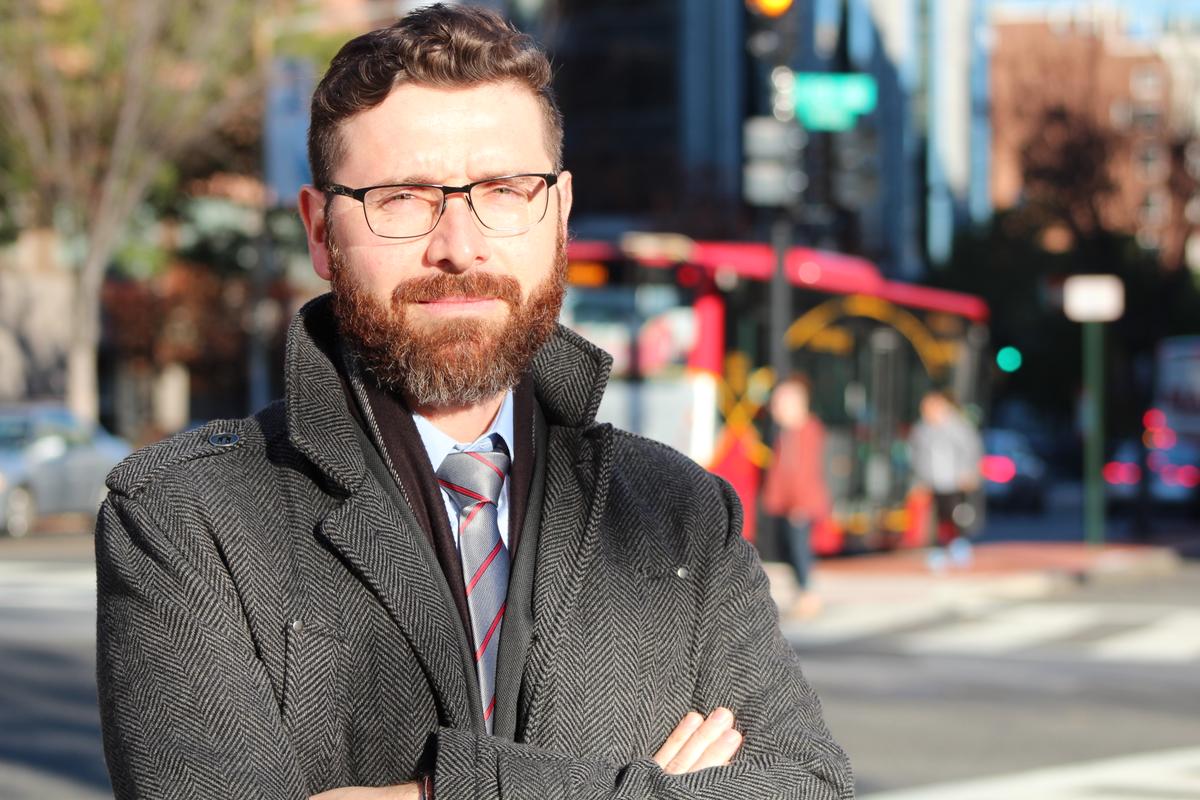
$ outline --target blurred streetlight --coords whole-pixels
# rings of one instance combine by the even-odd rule
[[[1069,319],[1083,324],[1084,346],[1083,350],[1085,387],[1085,403],[1084,410],[1085,444],[1084,472],[1085,490],[1084,517],[1086,539],[1095,546],[1104,541],[1103,454],[1104,415],[1103,408],[1103,363],[1104,357],[1103,324],[1120,318],[1124,311],[1124,288],[1120,279],[1112,275],[1078,275],[1069,277],[1064,284],[1064,312]]]

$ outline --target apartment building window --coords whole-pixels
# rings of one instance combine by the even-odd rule
[[[1135,128],[1142,131],[1157,131],[1160,127],[1162,116],[1161,108],[1157,104],[1143,103],[1135,103],[1132,108],[1132,123]]]
[[[1184,213],[1186,222],[1190,225],[1195,226],[1200,226],[1200,196],[1193,196],[1186,204]]]
[[[1112,102],[1109,109],[1110,123],[1115,130],[1126,130],[1132,125],[1132,106],[1127,100],[1119,99]]]
[[[1130,76],[1130,92],[1133,98],[1140,101],[1156,101],[1162,99],[1164,92],[1164,79],[1160,68],[1156,65],[1141,65],[1133,69]]]
[[[1186,168],[1189,176],[1200,181],[1200,141],[1193,140],[1187,144],[1184,152]]]
[[[1136,235],[1136,239],[1138,246],[1147,251],[1156,251],[1160,249],[1161,243],[1161,237],[1157,231],[1144,227],[1139,229]]]
[[[1139,221],[1143,227],[1159,227],[1165,223],[1168,215],[1169,199],[1164,191],[1157,190],[1146,193],[1139,207]]]
[[[1167,161],[1164,147],[1159,142],[1144,142],[1136,146],[1135,157],[1137,168],[1137,173],[1142,180],[1149,182],[1156,182],[1162,180],[1167,175]]]

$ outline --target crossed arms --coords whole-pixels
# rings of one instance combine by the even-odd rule
[[[201,575],[154,515],[139,500],[116,494],[103,505],[97,531],[98,607],[98,674],[106,756],[117,798],[225,798],[308,800],[308,777],[287,733],[265,667],[251,646],[230,648],[230,639],[246,638],[236,591],[214,591],[210,575]],[[800,672],[794,653],[781,637],[765,579],[756,558],[731,523],[726,539],[720,592],[712,592],[700,613],[706,627],[722,634],[706,637],[697,656],[696,707],[712,711],[686,715],[655,753],[625,764],[579,758],[462,729],[436,730],[432,779],[437,799],[529,797],[580,800],[750,797],[840,800],[854,796],[848,762],[821,722],[819,704]],[[385,788],[342,788],[316,795],[321,800],[380,800],[419,797],[415,783]]]

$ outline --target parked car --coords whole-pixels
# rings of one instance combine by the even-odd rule
[[[1146,454],[1144,463],[1149,472],[1143,476],[1142,444],[1135,440],[1123,440],[1114,448],[1112,456],[1105,464],[1103,473],[1109,505],[1117,510],[1131,507],[1137,502],[1143,477],[1147,480],[1148,499],[1155,505],[1184,509],[1197,510],[1200,499],[1200,447],[1189,441],[1178,439],[1172,434],[1168,442],[1158,442],[1169,446],[1151,447]]]
[[[984,489],[989,507],[1040,513],[1045,510],[1046,490],[1046,464],[1034,451],[1028,438],[1021,432],[1009,429],[990,429],[982,432],[985,452],[981,464],[981,473],[984,480]]]
[[[96,426],[84,424],[62,405],[44,403],[0,405],[0,531],[14,537],[28,535],[42,514],[81,513],[94,514],[104,495],[104,479],[109,470],[132,450],[127,443]]]

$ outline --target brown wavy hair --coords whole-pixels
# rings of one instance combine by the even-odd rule
[[[458,88],[499,81],[513,81],[532,90],[543,108],[546,145],[556,172],[562,169],[563,121],[551,87],[552,69],[544,51],[495,12],[485,8],[468,6],[448,6],[441,3],[415,10],[392,25],[355,37],[341,48],[313,94],[308,139],[308,152],[313,182],[320,189],[331,183],[332,171],[346,151],[340,132],[340,122],[382,103],[396,86],[406,83],[443,88]]]

